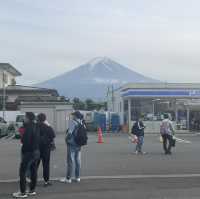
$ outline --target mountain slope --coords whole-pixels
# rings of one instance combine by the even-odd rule
[[[120,64],[116,63],[116,62],[104,57],[105,58],[96,58],[89,62],[71,71],[59,76],[39,84],[37,85],[44,87],[57,89],[60,94],[70,98],[77,97],[84,99],[86,98],[99,99],[105,99],[108,86],[113,85],[116,87],[129,82],[157,82],[159,81],[144,76],[125,67]]]

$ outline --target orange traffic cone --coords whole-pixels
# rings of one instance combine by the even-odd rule
[[[98,131],[98,142],[96,143],[102,144],[103,142],[103,135],[102,130],[99,126]]]

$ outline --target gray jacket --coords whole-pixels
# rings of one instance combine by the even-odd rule
[[[173,125],[172,121],[171,121],[168,119],[164,119],[161,124],[160,127],[160,132],[162,135],[165,134],[173,135],[175,131]]]

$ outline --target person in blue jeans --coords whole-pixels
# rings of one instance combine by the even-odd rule
[[[81,160],[81,147],[77,145],[74,138],[75,138],[74,134],[75,135],[78,125],[83,123],[82,122],[83,117],[82,114],[78,111],[76,111],[72,113],[72,120],[69,121],[69,127],[67,133],[66,139],[67,149],[67,168],[66,177],[60,180],[60,182],[67,183],[71,183],[72,181],[72,176],[73,168],[75,171],[75,180],[76,182],[80,182],[80,178]]]
[[[146,153],[142,151],[143,144],[144,142],[144,133],[145,125],[143,123],[142,118],[138,118],[134,124],[132,128],[132,129],[131,133],[136,136],[137,136],[138,140],[137,145],[136,143],[136,148],[135,152],[136,154],[141,153],[139,154],[144,154]]]

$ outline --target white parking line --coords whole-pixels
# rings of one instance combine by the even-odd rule
[[[192,178],[194,177],[199,178],[200,176],[200,174],[152,174],[148,175],[126,175],[108,176],[85,176],[81,177],[81,179],[86,180],[99,180],[103,179],[107,180],[118,179],[151,179],[170,178]],[[10,183],[17,182],[20,180],[18,179],[10,179],[8,180],[0,180],[0,183]],[[52,181],[59,181],[62,177],[51,178]],[[38,179],[39,182],[43,181],[42,177],[41,179]]]
[[[174,136],[174,137],[176,140],[176,141],[180,143],[191,144],[192,142],[188,140],[179,138]],[[160,142],[162,142],[162,138],[159,137],[158,140],[159,138]]]
[[[183,139],[178,138],[174,136],[174,138],[175,138],[177,142],[189,144],[191,144],[191,141]]]

